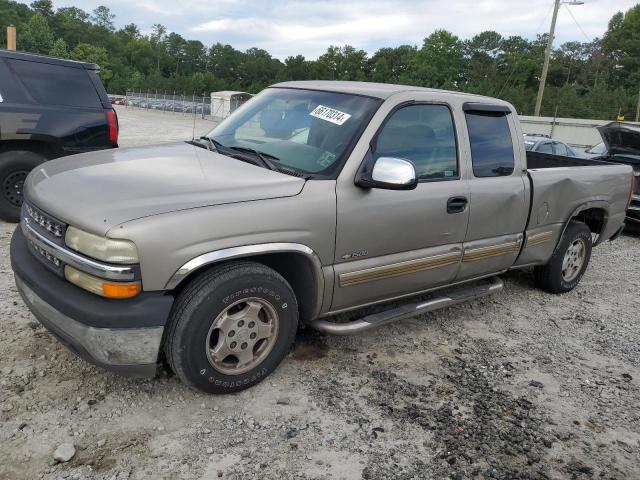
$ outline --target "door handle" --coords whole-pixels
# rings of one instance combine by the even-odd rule
[[[451,214],[463,212],[466,208],[468,201],[467,197],[456,196],[458,197],[452,197],[448,199],[447,204],[447,213]]]

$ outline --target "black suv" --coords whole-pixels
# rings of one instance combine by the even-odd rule
[[[117,116],[98,75],[99,67],[93,64],[4,50],[0,51],[0,219],[18,222],[22,200],[22,186],[29,171],[41,163],[50,159],[72,154],[117,147],[118,133]]]

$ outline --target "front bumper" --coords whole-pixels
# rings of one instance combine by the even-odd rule
[[[11,260],[17,287],[25,303],[39,321],[71,350],[82,358],[98,366],[129,376],[150,377],[155,375],[164,328],[173,302],[173,297],[159,292],[145,292],[134,298],[125,300],[106,299],[82,290],[56,275],[41,264],[29,251],[26,240],[21,230],[17,227],[11,242]]]

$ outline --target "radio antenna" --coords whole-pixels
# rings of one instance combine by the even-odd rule
[[[192,100],[193,116],[193,120],[192,137],[192,141],[196,140],[195,139],[196,119],[196,113],[195,96],[195,92],[193,92]]]

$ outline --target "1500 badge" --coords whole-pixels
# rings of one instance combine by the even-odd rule
[[[362,257],[369,255],[367,250],[360,250],[362,251],[358,251],[350,253],[345,254],[340,257],[344,260]]]

